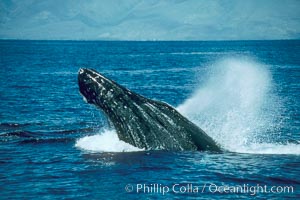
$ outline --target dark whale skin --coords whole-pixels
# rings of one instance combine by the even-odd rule
[[[166,103],[146,98],[133,92],[113,81],[109,79],[92,69],[80,69],[78,75],[79,92],[83,95],[88,103],[93,104],[104,112],[110,120],[115,128],[118,135],[119,139],[136,147],[147,150],[170,150],[174,151],[181,150],[188,150],[211,151],[220,152],[221,150],[214,140],[210,137],[202,130],[193,123],[183,116],[175,109]]]

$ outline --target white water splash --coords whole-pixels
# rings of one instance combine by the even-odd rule
[[[266,143],[252,143],[239,149],[237,152],[241,153],[260,154],[291,154],[300,155],[300,145],[291,143],[285,144]]]
[[[272,80],[270,74],[265,66],[256,62],[246,59],[225,59],[211,66],[207,79],[197,90],[194,95],[177,108],[180,112],[200,127],[208,134],[212,137],[224,148],[230,151],[244,153],[271,154],[300,154],[300,145],[294,144],[283,145],[283,144],[274,143],[273,140],[281,125],[280,112],[281,105],[277,100],[276,96],[272,94]]]
[[[133,146],[120,140],[119,139],[115,131],[113,130],[105,130],[99,134],[91,136],[86,136],[80,139],[76,142],[75,146],[81,149],[89,151],[102,152],[125,152],[140,151],[144,150]]]
[[[273,142],[276,134],[282,125],[280,120],[281,110],[281,105],[276,96],[272,94],[272,79],[267,67],[263,65],[248,59],[225,59],[210,66],[210,73],[203,75],[207,81],[200,85],[194,95],[177,108],[180,112],[200,127],[209,135],[215,139],[223,148],[233,152],[259,154],[295,154],[300,155],[300,144],[281,144]],[[83,137],[76,142],[76,147],[89,151],[104,152],[119,152],[142,151],[142,149],[137,148],[120,140],[114,130],[105,130],[97,135]]]

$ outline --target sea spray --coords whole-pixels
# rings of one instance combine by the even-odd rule
[[[200,84],[192,96],[177,108],[180,112],[196,124],[212,137],[226,150],[243,153],[266,154],[300,154],[300,145],[294,144],[280,144],[275,141],[283,125],[280,117],[282,112],[281,108],[283,107],[275,94],[271,75],[267,66],[259,63],[248,58],[230,58],[219,61],[208,67],[208,73],[204,75],[206,80]],[[115,131],[106,129],[93,136],[86,136],[80,139],[76,143],[76,147],[89,151],[102,152],[122,152],[139,151],[143,150],[132,146],[120,140]]]
[[[226,58],[208,67],[209,71],[206,75],[206,80],[196,90],[194,94],[181,105],[177,109],[200,127],[209,135],[215,139],[222,147],[230,151],[247,153],[285,153],[280,150],[286,150],[287,154],[290,152],[285,145],[273,143],[278,135],[282,125],[280,101],[273,91],[272,77],[267,67],[248,58]],[[300,153],[298,145],[293,149]],[[270,150],[270,144],[274,148],[274,152]]]

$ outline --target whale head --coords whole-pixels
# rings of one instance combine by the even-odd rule
[[[99,107],[105,111],[104,109],[109,109],[111,106],[111,102],[114,98],[113,102],[114,101],[118,100],[114,97],[118,94],[118,90],[120,91],[119,92],[125,90],[120,88],[123,87],[119,85],[111,80],[108,79],[99,73],[94,70],[81,68],[78,73],[78,78],[79,90],[80,92],[88,103],[97,105]]]
[[[142,135],[136,134],[134,136],[134,131],[131,131],[136,127],[132,127],[130,123],[127,122],[131,119],[134,118],[134,114],[131,112],[136,108],[131,108],[134,106],[132,103],[143,102],[143,97],[130,91],[124,87],[109,79],[94,70],[90,69],[81,68],[78,73],[78,80],[79,90],[82,95],[87,103],[92,104],[101,109],[106,115],[110,120],[116,129],[119,138],[124,141],[137,147],[144,148],[146,144],[142,144],[141,139]]]

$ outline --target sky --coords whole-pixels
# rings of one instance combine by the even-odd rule
[[[159,40],[245,40],[300,39],[300,0],[121,0],[0,0],[0,39],[23,39],[70,40],[148,40],[152,41]]]

